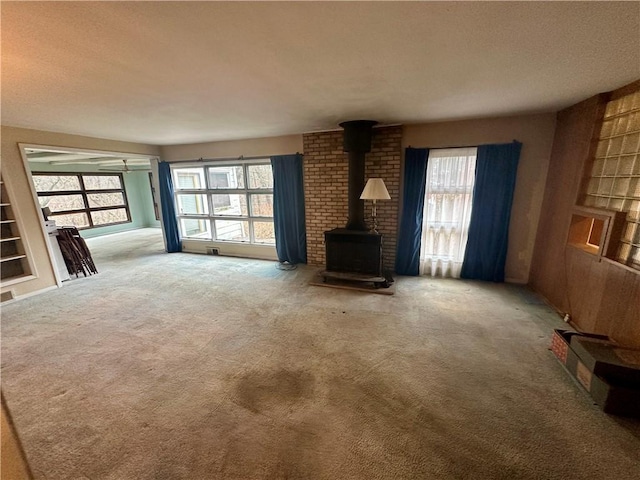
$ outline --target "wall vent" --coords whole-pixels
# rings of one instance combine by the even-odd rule
[[[10,291],[2,292],[0,295],[0,302],[4,302],[6,301],[13,300],[14,299],[14,295],[13,290],[8,290]]]

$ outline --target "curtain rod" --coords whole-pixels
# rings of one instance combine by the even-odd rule
[[[467,148],[475,148],[479,146],[479,144],[475,144],[473,145],[458,145],[448,146],[428,147],[413,147],[410,145],[406,148],[415,148],[413,149],[422,148],[426,148],[430,150],[446,149]]]
[[[171,164],[175,163],[204,162],[217,162],[240,161],[263,160],[270,160],[271,155],[254,156],[245,156],[241,155],[236,157],[230,157],[208,158],[188,159],[168,161],[166,162]],[[296,152],[296,155],[304,155],[299,152]]]
[[[487,145],[494,145],[490,143],[477,143],[479,144],[467,145],[455,145],[449,146],[427,147],[413,147],[409,145],[405,148],[415,148],[413,149],[422,148],[427,148],[431,150],[444,149],[466,148],[470,148],[482,146]],[[496,144],[521,143],[519,140],[513,139],[512,142],[493,143]]]

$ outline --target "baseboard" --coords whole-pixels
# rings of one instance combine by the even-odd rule
[[[3,306],[24,299],[50,291],[55,289],[62,288],[55,285],[48,287],[21,295],[13,297],[14,298],[2,302]]]
[[[86,241],[108,237],[126,234],[139,230],[148,229],[156,229],[162,232],[161,227],[151,226],[141,226],[121,231],[115,232],[106,233],[101,235],[97,235],[88,237],[87,238],[83,237]]]

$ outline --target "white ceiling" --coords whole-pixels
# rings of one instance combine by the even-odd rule
[[[2,2],[2,124],[161,145],[269,136],[335,128],[340,121],[365,118],[387,123],[412,123],[558,110],[599,92],[608,91],[640,78],[640,2],[250,2],[6,2]]]

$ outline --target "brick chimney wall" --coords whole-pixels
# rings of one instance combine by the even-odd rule
[[[346,225],[348,216],[348,156],[343,150],[343,131],[339,131],[308,133],[303,135],[305,200],[307,236],[307,256],[309,265],[324,266],[325,259],[324,232],[335,228],[342,228]],[[383,179],[391,197],[389,201],[377,201],[378,231],[383,234],[383,249],[385,269],[394,270],[399,208],[402,126],[373,128],[372,151],[366,154],[365,165],[365,180],[375,176]],[[371,201],[365,201],[365,216],[367,223],[371,226]]]

